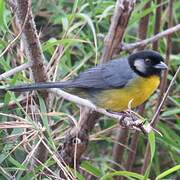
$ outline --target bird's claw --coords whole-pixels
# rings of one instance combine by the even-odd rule
[[[145,130],[144,130],[143,126],[145,122],[144,122],[138,117],[130,111],[128,111],[120,113],[122,114],[122,116],[119,120],[119,123],[122,127],[135,129],[141,131],[145,134]]]
[[[142,131],[145,135],[146,133],[146,132],[143,126],[144,126],[145,122],[144,120],[144,122],[134,113],[130,110],[125,111],[121,112],[113,112],[109,110],[106,110],[107,112],[118,115],[120,116],[119,121],[120,126],[121,126],[125,128],[129,128],[134,129],[140,131]]]

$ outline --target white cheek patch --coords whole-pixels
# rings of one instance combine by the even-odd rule
[[[146,72],[146,67],[144,61],[140,59],[136,59],[138,60],[135,60],[134,65],[138,71],[143,73]]]

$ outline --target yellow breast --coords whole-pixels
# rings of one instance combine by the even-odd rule
[[[127,86],[122,88],[116,89],[107,90],[103,91],[98,96],[98,101],[97,105],[106,109],[109,109],[113,111],[118,111],[118,112],[126,110],[128,107],[129,102],[131,101],[131,107],[134,108],[138,106],[147,100],[152,93],[156,90],[159,85],[160,81],[160,79],[159,77],[154,75],[155,76],[153,76],[146,78],[140,77],[135,80]]]

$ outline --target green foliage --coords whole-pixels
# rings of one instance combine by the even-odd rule
[[[117,172],[110,173],[102,177],[100,180],[109,180],[114,179],[112,177],[117,176],[121,176],[124,177],[122,176],[129,178],[130,180],[132,176],[133,179],[139,179],[140,180],[144,179],[144,176],[141,175],[137,173],[125,171],[115,171]]]

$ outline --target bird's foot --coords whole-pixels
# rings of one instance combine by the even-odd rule
[[[130,110],[125,111],[121,112],[113,112],[108,110],[109,113],[115,114],[120,116],[119,121],[120,126],[124,127],[125,128],[129,128],[139,130],[143,132],[144,134],[145,132],[145,131],[143,127],[144,123],[140,117],[139,115],[134,112]]]

